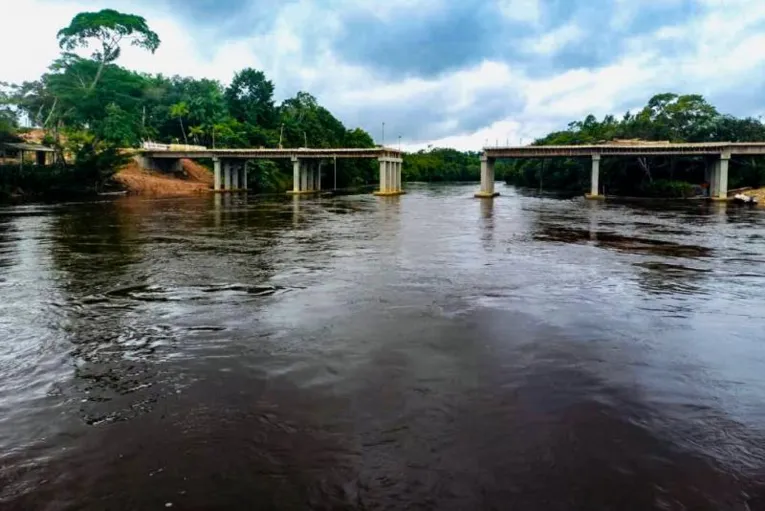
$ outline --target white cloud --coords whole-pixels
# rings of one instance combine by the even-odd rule
[[[527,52],[545,56],[550,56],[557,53],[568,45],[575,43],[583,38],[585,34],[584,30],[574,23],[569,23],[559,27],[556,29],[540,36],[527,39],[523,44],[524,48]]]

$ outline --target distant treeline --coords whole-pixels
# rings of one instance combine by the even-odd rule
[[[437,182],[480,181],[480,152],[462,152],[454,149],[444,148],[430,148],[428,149],[404,155],[404,163],[402,171],[404,181]]]

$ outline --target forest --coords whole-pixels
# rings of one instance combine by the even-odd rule
[[[722,114],[700,95],[681,95],[663,92],[652,97],[644,107],[635,113],[627,112],[620,120],[609,114],[600,121],[590,114],[582,121],[571,122],[566,130],[553,132],[533,143],[539,145],[597,144],[618,140],[635,140],[681,142],[740,142],[765,140],[765,127],[760,120],[751,117],[739,118]],[[632,196],[671,197],[687,196],[694,193],[693,186],[703,183],[706,163],[702,156],[688,157],[605,158],[601,162],[601,183],[608,194]],[[497,174],[511,184],[548,190],[560,190],[578,193],[589,189],[590,161],[574,158],[521,160],[497,163]],[[733,157],[730,164],[729,187],[734,188],[747,186],[758,187],[765,185],[765,160],[761,157]]]
[[[152,53],[161,45],[160,37],[150,29],[142,17],[108,10],[80,13],[57,34],[62,53],[38,80],[17,84],[0,83],[0,142],[22,141],[21,119],[45,132],[45,143],[54,146],[61,155],[72,155],[67,163],[48,168],[10,166],[0,171],[0,189],[19,188],[78,188],[99,189],[109,182],[112,175],[125,160],[118,149],[138,146],[145,140],[166,143],[189,143],[223,148],[252,147],[374,147],[374,140],[361,128],[348,129],[309,93],[303,91],[278,103],[274,99],[275,85],[262,71],[246,67],[236,72],[228,86],[212,79],[144,74],[127,69],[118,64],[122,45],[131,44]],[[256,161],[250,183],[257,191],[274,191],[286,188],[292,173],[285,162]],[[337,186],[353,186],[377,182],[377,166],[371,161],[343,161],[337,163]],[[95,48],[90,57],[82,57],[73,51],[86,48]]]

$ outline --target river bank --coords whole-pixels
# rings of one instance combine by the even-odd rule
[[[150,196],[186,196],[209,192],[213,185],[213,177],[209,169],[191,160],[185,159],[182,162],[182,172],[175,175],[166,174],[142,168],[137,162],[132,161],[118,170],[114,177],[114,181],[120,185],[128,194]]]

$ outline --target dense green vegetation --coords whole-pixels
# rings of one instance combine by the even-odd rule
[[[261,71],[249,68],[238,71],[227,87],[215,80],[138,73],[119,66],[120,45],[128,42],[152,52],[160,46],[159,36],[150,30],[143,18],[110,10],[79,14],[57,35],[63,52],[51,65],[46,73],[36,81],[0,87],[0,138],[13,139],[18,133],[18,120],[21,114],[46,131],[48,142],[55,144],[61,155],[81,155],[83,161],[109,163],[113,166],[92,171],[99,181],[97,189],[107,182],[116,162],[106,157],[119,147],[135,147],[145,140],[167,143],[184,143],[231,148],[242,147],[371,147],[375,144],[369,134],[360,129],[348,129],[309,93],[301,92],[277,105],[274,99],[274,85]],[[59,187],[62,181],[82,182],[73,165],[64,165],[50,173],[50,182],[46,183],[44,170],[22,172],[0,168],[0,189]],[[249,165],[258,168],[251,183],[262,191],[284,188],[291,175],[288,161],[280,163],[257,161]],[[340,187],[375,182],[377,166],[371,161],[343,161],[337,161],[337,182]],[[88,44],[97,49],[88,59],[70,52]]]
[[[444,148],[431,148],[427,150],[421,150],[415,153],[405,154],[402,170],[402,180],[411,182],[416,181],[432,182],[453,181],[480,181],[480,152],[461,152],[454,149]]]
[[[620,120],[610,115],[599,121],[591,114],[582,121],[571,122],[566,130],[551,133],[533,143],[537,145],[588,144],[608,142],[617,139],[640,139],[650,141],[693,142],[734,141],[765,141],[765,126],[758,119],[748,118],[741,119],[721,114],[701,96],[664,93],[652,97],[645,107],[635,114],[627,112]],[[655,196],[682,196],[691,193],[692,184],[701,184],[704,179],[705,160],[701,157],[609,158],[601,160],[601,183],[608,194]],[[504,175],[508,183],[530,187],[580,192],[589,189],[589,160],[569,158],[551,158],[542,160],[520,160],[496,166],[498,175]],[[736,157],[731,160],[729,184],[731,188],[743,186],[765,186],[765,159],[753,157]]]

